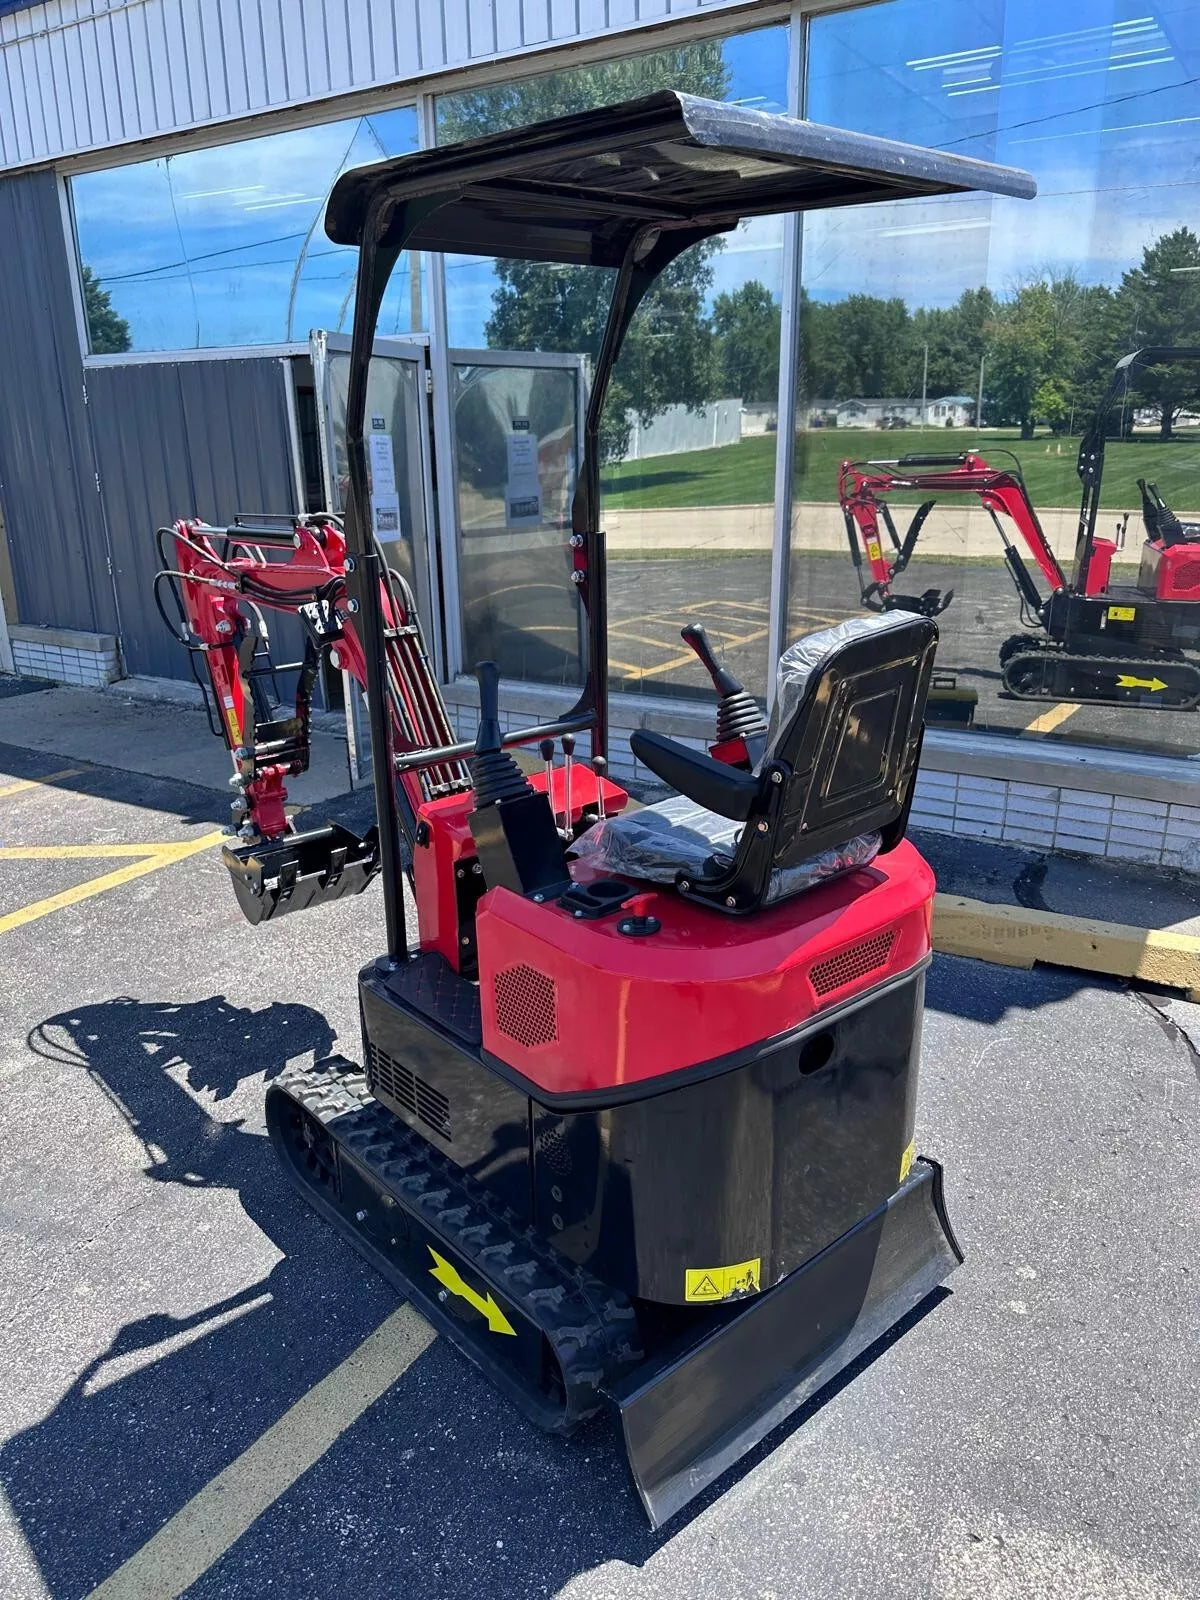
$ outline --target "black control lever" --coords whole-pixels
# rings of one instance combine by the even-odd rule
[[[724,697],[744,692],[743,685],[725,668],[718,662],[703,625],[692,623],[681,629],[681,637],[695,653],[709,674],[718,695]]]
[[[480,690],[480,721],[470,768],[476,799],[469,823],[487,888],[501,886],[519,894],[558,895],[570,887],[570,880],[561,839],[557,833],[548,798],[535,792],[513,757],[503,749],[499,716],[499,670],[495,662],[484,661],[475,668]]]
[[[530,787],[513,757],[502,749],[502,732],[499,720],[499,667],[491,660],[478,663],[476,671],[480,694],[480,718],[471,765],[472,780],[475,792],[475,808],[481,809],[503,801],[511,800],[530,792]]]
[[[718,744],[740,739],[745,744],[750,767],[756,766],[763,753],[768,726],[758,704],[732,673],[718,662],[704,628],[699,624],[689,624],[681,630],[681,638],[689,645],[708,672],[718,696],[716,731]]]

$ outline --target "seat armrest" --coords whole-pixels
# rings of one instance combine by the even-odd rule
[[[745,820],[759,791],[759,780],[754,775],[728,765],[656,733],[639,730],[631,735],[630,744],[635,757],[665,782],[698,805],[732,820]]]

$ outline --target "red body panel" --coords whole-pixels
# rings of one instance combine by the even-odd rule
[[[1164,547],[1153,541],[1153,547],[1158,551],[1155,595],[1158,600],[1200,601],[1200,544],[1182,543]]]
[[[421,950],[440,953],[456,971],[460,970],[460,931],[456,887],[458,870],[473,871],[477,852],[469,821],[474,804],[474,793],[442,797],[422,805],[417,817],[428,828],[428,840],[413,851],[414,881]],[[596,807],[598,780],[591,767],[581,762],[573,765],[571,777],[571,808],[573,825],[579,823],[584,811]],[[629,796],[620,786],[606,778],[602,780],[606,814],[615,815],[625,808]],[[565,804],[565,770],[561,765],[553,769],[552,798],[557,819],[562,817]],[[546,792],[546,772],[534,771],[528,778],[535,791]]]
[[[934,875],[915,848],[906,842],[876,862],[746,919],[727,917],[686,901],[670,889],[632,887],[625,914],[654,915],[662,930],[645,938],[618,933],[619,915],[579,921],[555,905],[538,905],[498,887],[480,901],[477,925],[484,1047],[551,1095],[601,1091],[649,1080],[743,1050],[794,1028],[833,1005],[917,966],[929,952]]]
[[[1112,562],[1116,551],[1115,541],[1099,537],[1094,540],[1092,553],[1088,568],[1084,593],[1090,595],[1104,594],[1109,588]]]

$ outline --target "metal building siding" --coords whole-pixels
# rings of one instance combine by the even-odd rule
[[[50,172],[0,178],[0,347],[4,352],[4,376],[0,383],[0,495],[7,524],[20,621],[104,632],[117,631],[112,586],[106,570],[104,526],[84,403],[81,354],[57,182]]]
[[[128,673],[185,678],[189,672],[185,653],[170,638],[154,606],[151,583],[158,566],[154,530],[181,517],[198,516],[217,523],[230,522],[238,513],[287,512],[296,508],[284,377],[278,357],[111,365],[88,368],[86,379],[122,623],[122,646]],[[271,625],[285,653],[301,649],[299,628]]]
[[[49,0],[0,16],[0,171],[359,90],[403,84],[522,51],[587,40],[697,13],[747,8],[750,0]]]

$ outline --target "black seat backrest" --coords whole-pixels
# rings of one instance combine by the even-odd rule
[[[702,806],[745,821],[731,864],[712,876],[679,883],[681,892],[731,912],[752,912],[764,903],[774,870],[786,869],[868,832],[880,831],[886,851],[904,837],[918,765],[925,709],[937,640],[937,626],[931,619],[905,612],[889,612],[831,629],[827,648],[812,662],[810,645],[820,649],[825,637],[818,634],[786,654],[766,756],[756,774],[721,775],[733,771],[653,734],[636,733],[631,741],[636,757]],[[809,648],[808,668],[789,684],[786,671],[790,657]]]

